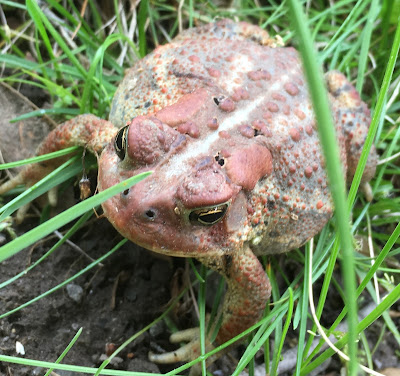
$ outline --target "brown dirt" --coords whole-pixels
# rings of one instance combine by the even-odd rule
[[[83,291],[75,296],[78,302],[73,299],[68,291],[72,285],[65,287],[12,315],[0,320],[0,347],[4,355],[15,355],[15,342],[23,343],[27,358],[55,361],[80,327],[84,328],[82,334],[65,359],[64,363],[86,366],[99,366],[107,344],[119,345],[162,313],[170,298],[170,283],[173,274],[172,263],[165,259],[160,259],[131,243],[127,243],[104,262],[102,267],[96,267],[72,282],[73,287],[79,286]],[[64,245],[40,265],[18,281],[0,291],[0,300],[3,312],[13,309],[59,284],[88,265],[92,261],[68,245]],[[120,355],[123,360],[116,368],[150,372],[158,371],[158,367],[147,361],[147,353],[153,342],[167,341],[167,329],[161,324],[150,333],[146,333],[126,348]],[[79,238],[79,245],[91,257],[95,259],[101,256],[118,243],[121,238],[111,227],[105,219],[99,219],[86,229],[75,235],[72,240]],[[57,240],[53,239],[36,247],[32,252],[26,250],[3,262],[0,267],[2,281],[6,280],[24,269],[26,265],[38,259]],[[28,371],[27,367],[11,365],[11,375],[43,374],[38,370]],[[3,364],[0,368],[0,373],[6,374],[7,366]],[[111,307],[115,298],[115,308]]]

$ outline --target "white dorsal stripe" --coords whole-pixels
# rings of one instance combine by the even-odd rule
[[[247,105],[242,107],[239,109],[232,112],[231,116],[225,118],[223,122],[219,125],[218,129],[204,138],[200,138],[195,142],[191,142],[184,152],[174,155],[170,160],[166,169],[166,178],[170,178],[183,175],[191,168],[187,161],[197,156],[210,154],[209,153],[210,146],[216,142],[219,137],[219,132],[224,131],[229,132],[240,124],[249,120],[251,112],[253,111],[263,102],[270,97],[270,92],[277,91],[289,80],[289,75],[287,74],[280,77],[279,82],[276,82],[270,86],[261,94],[259,96],[248,101]]]

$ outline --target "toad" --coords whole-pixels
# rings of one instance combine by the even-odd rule
[[[320,231],[332,215],[332,205],[316,123],[298,53],[294,48],[282,47],[261,28],[242,22],[222,21],[184,31],[170,43],[159,47],[127,71],[115,94],[108,121],[89,115],[81,115],[58,126],[39,147],[38,154],[43,154],[78,144],[99,155],[98,187],[101,191],[136,174],[151,170],[152,174],[140,183],[103,203],[104,214],[123,236],[145,248],[166,255],[182,257],[193,257],[225,277],[228,287],[221,311],[222,323],[214,343],[221,344],[242,332],[260,319],[270,294],[271,287],[263,267],[256,256],[286,252],[301,246]],[[325,75],[343,166],[349,180],[354,174],[370,123],[370,112],[355,89],[341,73],[331,71]],[[11,181],[0,187],[0,194],[21,182],[32,184],[54,167],[50,162],[29,167]],[[199,355],[199,343],[195,335],[190,344],[176,352],[150,357],[157,362],[173,362],[191,359]],[[372,149],[362,180],[368,182],[374,175],[377,156]]]

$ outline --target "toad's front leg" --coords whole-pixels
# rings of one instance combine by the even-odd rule
[[[111,122],[99,118],[93,115],[85,114],[74,118],[61,124],[47,135],[36,151],[36,155],[41,155],[67,148],[73,146],[79,146],[86,147],[91,153],[99,154],[104,148],[113,138],[117,131]],[[12,179],[4,184],[0,185],[0,195],[20,184],[32,185],[41,179],[65,161],[65,156],[28,166]]]
[[[225,277],[228,285],[228,290],[226,294],[221,312],[222,316],[222,323],[215,341],[216,346],[222,344],[238,335],[256,323],[261,317],[270,294],[271,288],[268,278],[262,266],[257,258],[247,246],[245,249],[237,251],[221,256],[199,258],[200,261],[212,269],[217,271]],[[175,352],[158,355],[151,354],[150,358],[152,361],[160,363],[171,363],[179,361],[186,361],[196,359],[200,354],[199,332],[191,330],[176,333],[171,336],[171,341],[176,342],[190,340],[190,343]],[[213,346],[208,342],[206,345],[206,351],[211,350]]]

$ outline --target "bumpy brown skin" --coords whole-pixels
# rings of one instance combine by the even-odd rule
[[[130,124],[125,141],[121,143],[126,156],[118,157],[112,141],[104,150],[99,161],[99,189],[103,190],[137,173],[152,170],[153,175],[128,190],[102,204],[106,215],[120,233],[141,246],[163,254],[196,258],[225,276],[229,287],[222,310],[223,322],[215,342],[223,343],[258,321],[270,294],[270,286],[264,270],[255,255],[285,252],[302,245],[321,230],[332,214],[332,207],[316,125],[298,53],[292,48],[276,47],[266,32],[255,26],[225,20],[184,32],[169,44],[159,47],[127,72],[115,95],[109,121],[104,123],[111,138],[115,133],[109,129],[111,123],[118,127]],[[370,120],[369,111],[351,84],[338,72],[327,73],[327,80],[343,165],[349,178],[353,174],[367,133]],[[364,176],[366,182],[375,174],[376,152],[372,150]],[[68,131],[64,127],[57,137],[70,145]],[[101,140],[101,145],[108,141],[93,134],[87,141]],[[44,148],[48,151],[55,136],[49,136]],[[195,345],[188,356],[194,356],[199,348]],[[215,217],[201,216],[215,210]],[[177,359],[153,357],[158,361]]]

